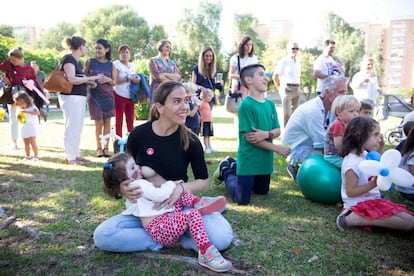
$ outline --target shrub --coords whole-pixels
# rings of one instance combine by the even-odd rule
[[[150,108],[150,102],[143,102],[135,105],[135,119],[138,120],[148,120],[149,116]]]

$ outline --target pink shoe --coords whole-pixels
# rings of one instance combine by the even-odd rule
[[[218,196],[216,197],[201,197],[201,198],[195,205],[194,203],[194,208],[198,210],[202,216],[203,215],[209,214],[215,212],[223,212],[225,209],[226,202],[226,198],[223,196]]]

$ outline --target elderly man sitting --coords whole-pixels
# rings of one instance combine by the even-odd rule
[[[282,145],[291,147],[291,154],[287,157],[288,166],[287,168],[288,172],[295,182],[298,169],[303,160],[312,155],[319,154],[323,154],[324,144],[324,138],[327,132],[329,126],[335,119],[335,115],[331,113],[331,106],[333,101],[336,97],[347,93],[347,85],[348,79],[340,75],[332,75],[322,80],[322,89],[321,94],[298,107],[291,116],[286,126],[282,140]]]

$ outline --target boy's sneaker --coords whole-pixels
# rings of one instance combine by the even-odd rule
[[[233,158],[229,156],[228,155],[225,159],[220,162],[217,168],[213,174],[213,178],[212,182],[217,185],[219,185],[224,179],[222,172],[224,168],[232,168],[235,172],[236,168],[236,160]]]
[[[219,251],[213,246],[215,245],[211,245],[206,251],[204,254],[198,253],[198,260],[199,264],[213,271],[218,272],[222,272],[229,271],[233,267],[231,262],[223,258],[223,257]]]
[[[230,156],[227,156],[226,159],[229,163],[231,166],[231,164],[236,162],[236,160]]]
[[[213,183],[216,180],[218,180],[218,183],[214,183],[217,184],[221,183],[224,179],[221,173],[223,168],[226,167],[230,167],[230,163],[229,162],[226,157],[226,159],[222,160],[219,164],[217,168],[213,174]]]
[[[202,216],[203,215],[209,214],[215,212],[220,212],[220,213],[224,211],[226,203],[226,198],[223,196],[219,196],[215,197],[201,197],[201,198],[195,205],[194,203],[194,208],[198,210]]]
[[[297,177],[298,167],[293,165],[288,165],[287,167],[287,171],[288,173],[294,181],[296,184],[297,182]]]

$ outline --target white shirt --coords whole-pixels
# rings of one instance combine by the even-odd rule
[[[300,84],[301,69],[301,65],[298,59],[294,60],[289,56],[286,56],[280,60],[279,61],[275,67],[275,72],[279,77],[280,83],[283,84]]]
[[[133,74],[135,74],[135,69],[133,63],[128,62],[128,66],[126,66],[118,60],[117,60],[113,62],[113,63],[119,72],[118,77],[119,78],[124,78],[128,75]],[[128,81],[123,83],[115,85],[114,89],[116,94],[122,97],[130,99],[130,93],[129,88],[130,82]]]
[[[129,186],[132,187],[140,186],[142,191],[142,196],[138,199],[136,203],[131,203],[128,199],[126,202],[126,208],[128,209],[121,213],[127,215],[133,215],[139,217],[150,217],[162,215],[162,214],[174,211],[174,207],[165,207],[159,210],[154,210],[153,207],[155,203],[162,202],[169,198],[176,186],[176,184],[172,181],[167,181],[159,187],[155,187],[152,183],[144,179],[139,179],[130,183]]]
[[[376,187],[370,190],[366,193],[362,195],[354,197],[349,197],[346,192],[345,175],[347,171],[352,170],[358,177],[357,187],[368,183],[368,177],[360,171],[358,167],[360,162],[366,159],[351,153],[350,153],[344,157],[341,169],[341,178],[342,182],[341,187],[341,196],[344,203],[344,208],[349,209],[361,202],[373,199],[377,199],[381,198],[380,190]]]
[[[321,97],[316,97],[308,101],[301,105],[294,111],[287,124],[282,139],[282,144],[290,147],[294,151],[299,146],[308,146],[309,148],[320,149],[324,149],[324,139],[329,125],[335,120],[335,116],[329,110],[325,110]]]
[[[258,59],[257,56],[253,55],[254,56],[247,56],[243,58],[240,58],[240,70],[244,68],[245,66],[258,63]],[[230,66],[236,68],[236,72],[240,74],[239,70],[238,69],[238,55],[236,54],[237,55],[233,55],[230,60]],[[231,80],[231,87],[234,88],[238,87],[238,81],[240,80],[232,78],[234,79]],[[233,92],[237,90],[232,90]]]
[[[334,60],[331,56],[327,56],[321,55],[314,61],[313,68],[314,71],[319,70],[321,73],[329,76],[333,74],[333,70],[335,66],[337,66],[336,62]],[[317,87],[316,91],[321,92],[322,92],[322,79],[317,78]]]
[[[375,105],[376,103],[376,99],[379,93],[380,86],[379,88],[377,76],[369,76],[365,73],[361,71],[360,71],[356,73],[352,79],[351,86],[353,89],[353,95],[360,101],[365,99],[369,99],[373,101]],[[368,78],[369,79],[369,83],[363,82],[363,81]]]

